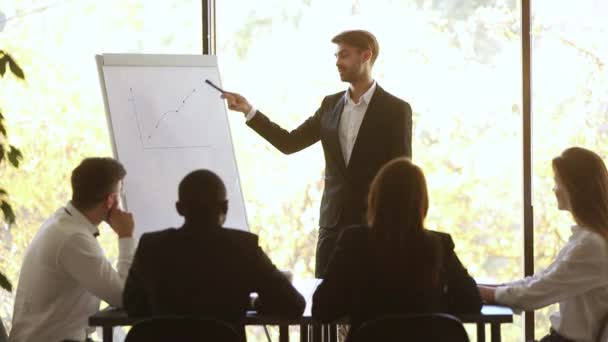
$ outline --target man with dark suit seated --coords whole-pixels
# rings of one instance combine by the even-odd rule
[[[130,316],[184,315],[215,318],[228,322],[244,335],[243,323],[250,301],[250,293],[255,292],[259,295],[256,307],[259,313],[299,317],[305,309],[305,300],[275,266],[258,245],[258,237],[250,233],[222,227],[228,210],[225,185],[217,175],[207,170],[196,170],[185,177],[179,185],[176,207],[179,214],[185,218],[185,224],[179,229],[172,228],[162,231],[144,234],[141,238],[127,280],[123,297],[124,307]]]

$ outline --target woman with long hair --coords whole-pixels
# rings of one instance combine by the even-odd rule
[[[323,322],[331,321],[349,315],[352,332],[365,321],[388,314],[451,312],[479,312],[482,303],[474,280],[470,277],[454,252],[454,244],[449,234],[426,230],[424,224],[429,205],[425,176],[421,169],[406,158],[397,158],[383,166],[372,182],[368,198],[367,225],[350,227],[344,230],[329,264],[326,276],[314,293],[312,311],[313,317]]]
[[[551,315],[551,331],[540,342],[596,342],[608,316],[608,174],[605,164],[595,152],[579,147],[573,147],[566,150],[552,161],[555,184],[554,190],[558,209],[570,212],[576,224],[571,228],[572,234],[553,262],[545,269],[527,278],[495,287],[478,286],[482,296],[486,302],[507,305],[519,310],[534,310],[559,302],[559,311]]]

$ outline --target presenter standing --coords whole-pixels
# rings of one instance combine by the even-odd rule
[[[283,129],[250,104],[247,99],[236,93],[222,92],[230,109],[245,114],[247,125],[282,152],[286,154],[297,152],[321,140],[325,159],[325,184],[321,203],[315,274],[317,278],[323,278],[330,257],[342,228],[348,225],[364,223],[368,188],[377,171],[387,162],[397,157],[411,157],[412,123],[412,111],[408,103],[390,94],[380,87],[372,77],[372,68],[378,56],[379,46],[375,37],[369,32],[361,30],[341,32],[330,40],[337,46],[336,65],[342,81],[350,84],[347,90],[325,97],[318,110],[298,127],[291,131]]]

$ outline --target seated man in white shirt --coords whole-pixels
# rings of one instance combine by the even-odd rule
[[[72,200],[46,220],[30,244],[24,258],[16,294],[10,342],[26,341],[30,342],[65,341],[84,341],[92,330],[88,327],[88,317],[98,311],[101,299],[113,306],[121,306],[124,283],[131,264],[135,243],[132,237],[134,226],[133,215],[118,208],[123,179],[127,172],[118,161],[110,158],[88,158],[72,171],[71,181],[73,193]],[[119,251],[118,272],[113,269],[96,238],[99,233],[97,226],[105,220],[118,236]]]

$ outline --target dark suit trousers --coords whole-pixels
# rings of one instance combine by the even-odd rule
[[[343,225],[337,225],[339,226],[326,228],[327,227],[319,227],[317,246],[316,250],[316,254],[315,277],[320,279],[324,278],[325,273],[329,262],[334,250],[337,243],[338,238],[343,229]]]

